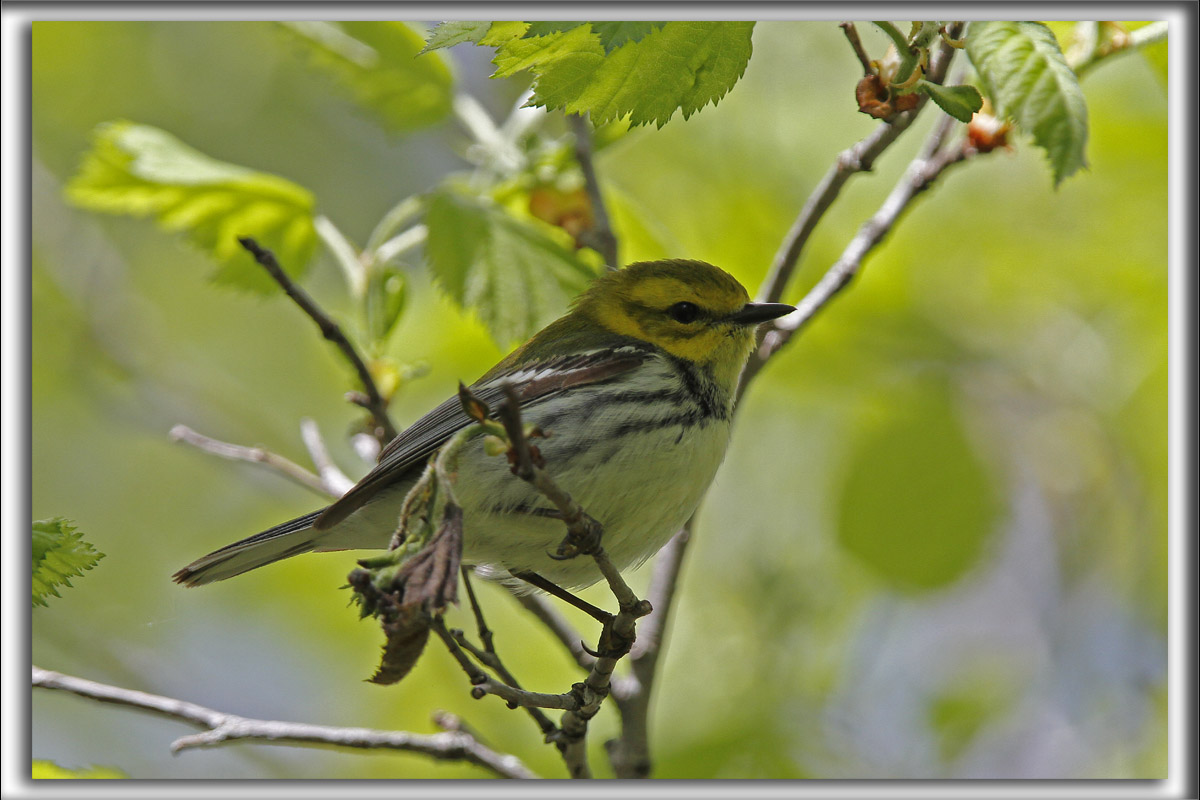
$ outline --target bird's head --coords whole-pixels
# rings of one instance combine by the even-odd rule
[[[746,289],[730,274],[706,262],[690,260],[663,260],[636,263],[602,276],[577,300],[574,310],[610,331],[647,342],[678,358],[692,362],[709,370],[717,380],[727,384],[735,382],[753,346],[755,328],[758,324],[790,313],[795,308],[782,303],[751,303]]]

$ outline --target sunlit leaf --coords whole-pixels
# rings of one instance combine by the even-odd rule
[[[366,298],[366,314],[368,327],[372,342],[384,342],[400,318],[406,301],[406,279],[403,271],[395,266],[385,265],[373,271],[370,277]]]
[[[460,304],[476,311],[498,343],[507,344],[527,338],[566,311],[568,300],[584,288],[596,272],[556,239],[540,224],[515,217],[493,203],[450,189],[442,189],[429,196],[426,223],[429,231],[426,252],[432,272],[445,291]]]
[[[932,589],[953,582],[975,564],[991,531],[996,527],[999,504],[989,475],[970,444],[944,387],[926,387],[890,406],[888,418],[864,436],[853,452],[838,501],[839,543],[889,583],[900,589]]]
[[[1088,118],[1085,99],[1075,74],[1067,63],[1051,30],[1040,22],[973,22],[968,29],[966,48],[986,93],[1000,113],[1012,117],[1019,127],[1033,135],[1035,143],[1046,151],[1050,161],[1056,185],[1086,165],[1085,152],[1088,134]]]
[[[236,238],[249,235],[274,252],[282,267],[293,276],[301,274],[311,260],[316,240],[313,219],[314,198],[306,189],[282,178],[213,159],[197,151],[159,128],[122,121],[101,124],[94,132],[93,145],[66,189],[68,200],[81,207],[107,213],[157,217],[158,224],[166,230],[180,232],[222,264],[214,276],[218,282],[257,291],[269,291],[277,288],[271,278],[246,255]]]
[[[488,31],[493,23],[485,21],[480,22],[462,21],[446,21],[438,24],[429,34],[421,54],[434,50],[448,47],[465,42],[478,43]]]
[[[569,113],[588,113],[597,125],[627,116],[631,125],[654,123],[661,127],[679,110],[686,119],[709,103],[717,103],[743,75],[751,53],[752,22],[668,22],[636,41],[628,37],[625,43],[609,52],[590,26],[580,26],[531,38],[522,38],[528,29],[507,27],[502,35],[494,26],[480,43],[496,45],[496,77],[509,76],[526,69],[534,75],[534,93],[529,104],[564,110]]]
[[[429,53],[417,58],[428,49],[421,35],[404,23],[389,21],[299,21],[279,23],[311,52],[314,65],[331,73],[348,89],[358,103],[376,113],[388,128],[394,131],[406,131],[432,125],[447,117],[451,109],[453,80],[449,69],[439,54]]]
[[[60,597],[57,587],[63,586],[71,587],[70,578],[82,576],[86,570],[91,570],[104,555],[98,552],[87,542],[70,521],[60,517],[35,521],[32,524],[32,604],[46,606],[48,596]]]
[[[34,759],[32,763],[32,772],[31,776],[33,780],[56,779],[80,779],[85,780],[108,779],[125,779],[130,777],[117,768],[96,766],[85,768],[71,768],[63,767],[51,761]]]
[[[549,22],[531,22],[523,38],[535,37],[568,30],[584,25],[589,25],[592,32],[596,34],[607,55],[627,42],[637,42],[665,24],[664,22],[637,21],[575,22]]]

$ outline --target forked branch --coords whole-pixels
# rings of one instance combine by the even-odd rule
[[[88,699],[125,706],[172,718],[205,729],[199,733],[182,737],[172,742],[171,749],[174,754],[191,748],[217,746],[239,740],[254,740],[264,743],[288,745],[323,745],[340,748],[395,750],[419,753],[441,760],[462,761],[481,767],[501,778],[525,779],[538,777],[515,756],[497,753],[479,742],[473,735],[462,729],[426,735],[399,731],[333,727],[281,721],[253,719],[226,713],[177,699],[121,688],[32,666],[32,687],[69,692]]]

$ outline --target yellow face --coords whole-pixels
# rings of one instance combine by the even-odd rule
[[[749,297],[744,287],[728,273],[704,262],[674,260],[636,263],[600,278],[579,301],[578,308],[609,330],[649,342],[675,356],[713,369],[717,378],[732,381],[740,371],[753,345],[754,327],[730,319],[747,305]]]

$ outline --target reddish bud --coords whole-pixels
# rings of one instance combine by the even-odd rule
[[[594,227],[594,216],[590,199],[583,187],[565,191],[552,184],[544,184],[532,189],[529,199],[529,209],[531,214],[537,218],[563,229],[575,239],[578,245],[580,235]]]
[[[983,112],[976,112],[967,127],[967,135],[970,146],[980,153],[986,153],[1001,147],[1012,149],[1007,137],[1012,127],[1009,122]]]
[[[899,94],[891,90],[879,75],[867,75],[858,82],[855,93],[860,112],[865,113],[877,119],[888,120],[897,114],[915,107],[919,99],[918,93]]]

